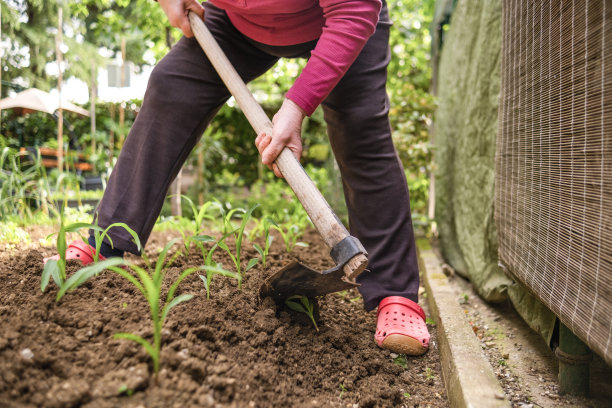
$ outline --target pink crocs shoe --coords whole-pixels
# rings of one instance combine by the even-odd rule
[[[93,247],[86,243],[81,240],[76,240],[71,242],[66,251],[66,260],[72,259],[76,259],[81,261],[84,267],[85,266],[94,262],[95,250]],[[43,262],[46,264],[48,260],[59,260],[59,254],[48,258],[44,258]],[[100,255],[98,260],[103,260],[107,259],[104,256]]]
[[[430,336],[425,321],[425,314],[421,307],[416,303],[406,298],[399,296],[391,296],[383,299],[379,304],[377,316],[377,327],[375,337],[376,342],[379,347],[398,353],[415,356],[424,354],[428,350]]]

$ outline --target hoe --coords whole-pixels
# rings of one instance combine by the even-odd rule
[[[305,296],[312,298],[358,286],[355,282],[356,277],[364,271],[367,265],[367,253],[358,239],[350,235],[290,150],[285,147],[275,161],[281,173],[292,189],[327,245],[331,250],[330,254],[337,266],[320,272],[296,262],[286,266],[269,277],[259,291],[262,298],[270,296],[278,303],[295,295]],[[198,15],[190,11],[189,17],[192,30],[197,40],[226,86],[241,108],[256,133],[272,134],[272,123],[229,61],[212,35]]]

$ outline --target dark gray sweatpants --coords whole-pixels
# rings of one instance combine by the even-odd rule
[[[384,5],[376,31],[350,69],[324,102],[323,109],[331,145],[340,169],[349,215],[350,232],[360,240],[369,254],[369,273],[363,273],[358,279],[367,311],[375,308],[385,296],[403,296],[417,302],[419,278],[407,185],[401,164],[393,145],[388,117],[389,103],[386,91],[387,66],[390,58],[388,9]],[[182,38],[152,71],[141,109],[126,140],[98,208],[98,223],[103,228],[114,222],[124,222],[135,230],[144,245],[161,210],[168,188],[214,115],[230,95],[195,39]],[[249,40],[234,28],[222,10],[205,2],[206,11],[205,22],[240,75],[247,82],[259,76],[273,66],[279,57],[307,57],[316,42],[284,47],[266,46]],[[110,233],[115,247],[133,253],[138,252],[128,233],[120,229],[112,229]]]

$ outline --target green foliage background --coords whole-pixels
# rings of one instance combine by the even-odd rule
[[[77,77],[89,83],[91,63],[100,66],[107,61],[97,52],[102,47],[110,58],[120,52],[121,39],[125,38],[127,45],[127,59],[139,67],[151,58],[160,59],[180,36],[180,31],[170,27],[158,4],[149,0],[85,0],[77,2],[30,0],[8,0],[2,3],[2,37],[11,39],[3,57],[2,80],[48,89],[55,86],[57,78],[45,71],[44,64],[55,60],[54,36],[57,31],[57,7],[64,8],[64,40],[68,50],[64,56],[66,64],[64,78]],[[389,67],[388,91],[391,99],[391,120],[394,141],[404,166],[411,193],[412,208],[418,222],[423,219],[426,211],[431,155],[428,132],[435,103],[429,92],[430,76],[430,28],[435,0],[390,0],[388,4],[393,24],[391,32],[392,61]],[[193,196],[218,196],[230,186],[251,186],[269,171],[261,168],[253,141],[255,136],[241,112],[230,102],[218,114],[186,165],[200,175],[200,182],[193,186]],[[126,105],[126,121],[123,129],[118,128],[116,113],[112,118],[111,110],[118,111],[118,105],[104,102],[96,104],[97,132],[91,136],[89,120],[67,114],[66,141],[89,155],[99,171],[103,171],[120,149],[118,134],[126,134],[139,108],[141,101],[128,101]],[[9,110],[2,112],[0,145],[18,148],[20,144],[54,146],[57,123],[53,117],[41,113],[22,117]],[[324,168],[331,184],[329,199],[335,207],[342,205],[341,186],[326,135],[322,113],[319,108],[304,124],[304,164]],[[281,60],[273,69],[249,85],[270,117],[276,112],[284,96],[306,61]],[[96,140],[96,151],[91,150],[92,138]],[[2,95],[6,95],[7,87],[3,86]],[[111,134],[115,143],[110,147]]]

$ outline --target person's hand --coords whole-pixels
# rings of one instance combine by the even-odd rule
[[[189,11],[193,11],[203,19],[205,10],[203,6],[196,0],[158,0],[159,4],[166,15],[171,25],[175,27],[180,28],[186,37],[193,37],[194,35],[191,28],[188,16]]]
[[[274,161],[281,152],[284,147],[289,148],[299,162],[302,151],[301,131],[303,119],[306,117],[305,112],[294,102],[286,98],[281,107],[272,120],[273,126],[272,135],[268,135],[263,132],[258,135],[255,141],[255,144],[262,158],[262,163],[270,168],[277,177],[283,177]]]

